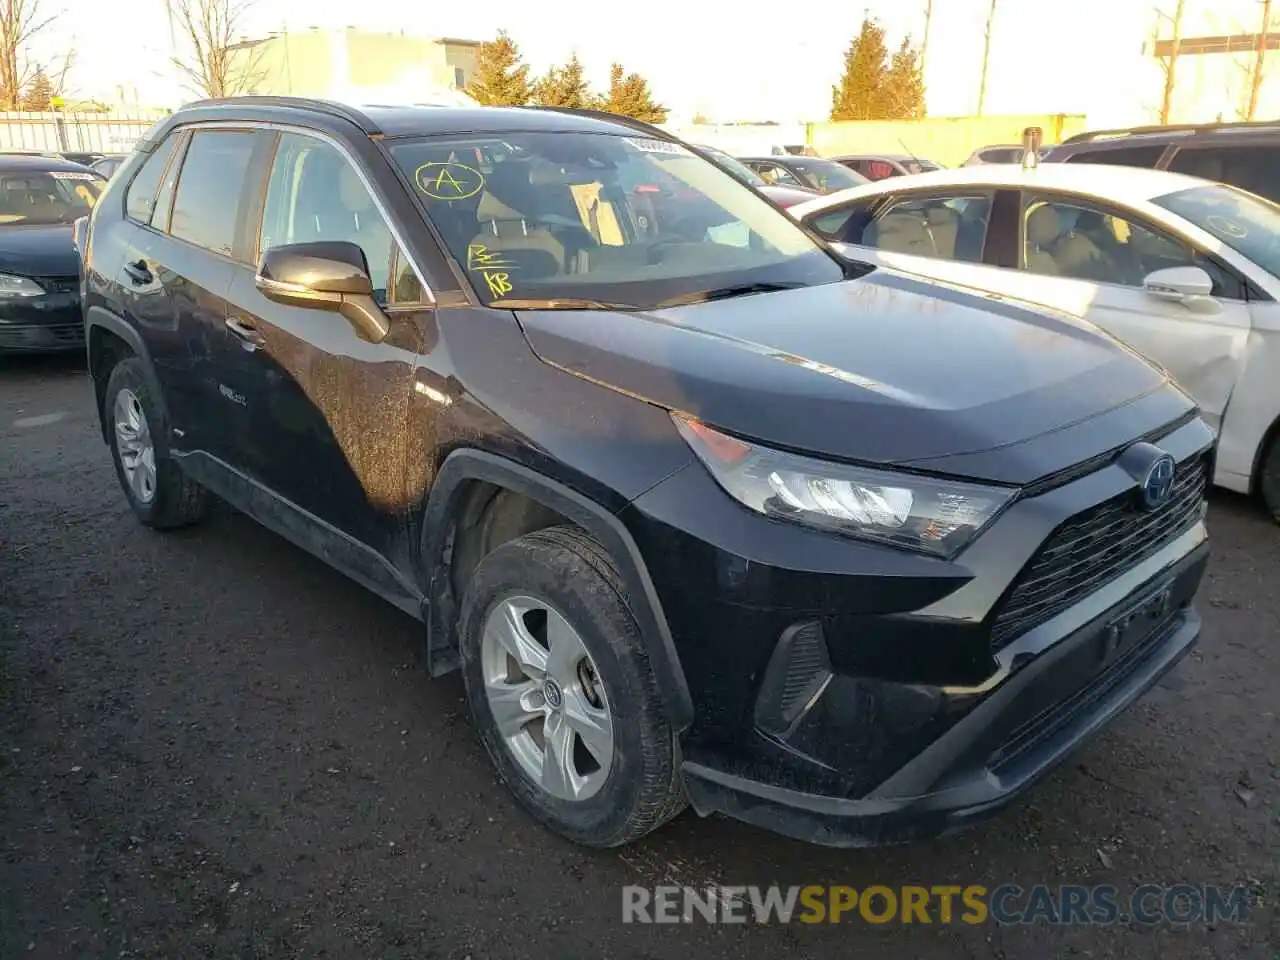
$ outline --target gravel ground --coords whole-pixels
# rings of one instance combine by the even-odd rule
[[[466,718],[456,677],[430,682],[421,668],[419,634],[413,621],[242,516],[224,509],[198,529],[158,536],[133,521],[95,428],[90,386],[77,358],[0,361],[0,958],[134,957],[677,958],[853,957],[972,958],[1123,957],[1280,958],[1280,923],[1273,905],[1280,882],[1280,532],[1244,498],[1216,495],[1210,513],[1215,558],[1200,597],[1207,625],[1198,648],[1166,681],[1021,803],[994,821],[943,841],[876,851],[835,851],[809,847],[724,820],[685,816],[634,848],[600,853],[579,850],[531,824],[496,783]],[[1258,900],[1250,923],[1192,927],[902,926],[622,925],[621,885],[773,883],[1068,884],[1247,884]]]

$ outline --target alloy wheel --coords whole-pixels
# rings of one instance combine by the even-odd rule
[[[142,504],[149,504],[155,496],[156,486],[156,470],[154,446],[146,416],[138,396],[128,388],[119,390],[114,403],[114,425],[118,455],[126,481],[134,497]]]
[[[486,697],[500,738],[524,773],[551,795],[561,800],[582,801],[596,794],[607,780],[614,751],[613,721],[602,682],[580,635],[561,614],[542,601],[517,595],[500,601],[486,617],[481,643],[481,659]]]

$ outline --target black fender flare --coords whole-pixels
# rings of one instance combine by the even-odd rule
[[[85,316],[87,364],[91,377],[96,378],[98,373],[93,368],[92,328],[99,327],[110,332],[126,343],[130,350],[142,361],[153,399],[159,405],[166,424],[170,422],[164,395],[159,382],[149,350],[140,333],[122,318],[101,306],[94,305],[87,308]],[[106,414],[99,403],[99,418],[104,442],[109,442]]]
[[[482,481],[521,494],[557,512],[585,529],[610,552],[624,581],[659,688],[667,719],[678,733],[692,724],[693,708],[690,693],[658,595],[638,547],[625,525],[604,507],[568,487],[518,463],[484,451],[465,448],[453,451],[444,461],[432,485],[423,515],[420,558],[427,582],[427,601],[424,618],[427,628],[427,661],[431,675],[438,676],[457,668],[457,598],[453,596],[446,546],[452,530],[451,518],[458,513],[469,482]]]

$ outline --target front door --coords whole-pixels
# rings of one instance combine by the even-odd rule
[[[391,332],[381,344],[366,342],[337,312],[279,304],[266,298],[255,286],[254,268],[238,266],[230,288],[222,364],[243,400],[242,429],[237,430],[235,465],[271,492],[361,542],[380,550],[393,537],[405,514],[410,441],[407,420],[425,313],[419,288],[367,186],[350,161],[331,143],[299,133],[280,134],[264,196],[262,221],[254,258],[273,246],[321,240],[354,242],[363,249],[377,298],[391,318]]]
[[[1240,280],[1187,244],[1132,215],[1125,217],[1080,201],[1030,195],[1024,203],[1022,269],[993,271],[1002,275],[992,289],[1034,302],[1042,303],[1090,320],[1144,356],[1161,365],[1200,406],[1206,421],[1217,430],[1238,379],[1252,323]],[[1214,279],[1214,302],[1197,309],[1155,297],[1143,290],[1144,277],[1157,270],[1183,266],[1201,267]]]

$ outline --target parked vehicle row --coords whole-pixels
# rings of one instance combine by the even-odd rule
[[[84,349],[84,331],[80,294],[79,260],[73,242],[73,221],[91,213],[107,182],[88,168],[70,161],[36,155],[0,154],[0,352],[47,352]]]
[[[1280,166],[1275,162],[1280,150],[1280,122],[1261,122],[1196,125],[1173,125],[1094,131],[1071,137],[1046,151],[1045,159],[1052,162],[1105,164],[1160,169],[1233,185],[1273,201],[1280,201]]]
[[[161,531],[198,522],[217,495],[423,621],[426,664],[434,675],[460,668],[475,727],[501,778],[531,815],[577,843],[610,847],[644,836],[689,804],[818,843],[859,846],[943,833],[998,811],[1143,694],[1193,646],[1201,626],[1194,600],[1207,560],[1204,493],[1213,462],[1213,431],[1170,377],[1094,327],[1050,310],[842,256],[719,163],[653,127],[585,110],[356,108],[292,98],[244,97],[187,106],[156,126],[80,224],[89,364],[102,432],[125,498],[141,523]],[[980,220],[979,260],[1000,194],[954,211],[955,245]]]

